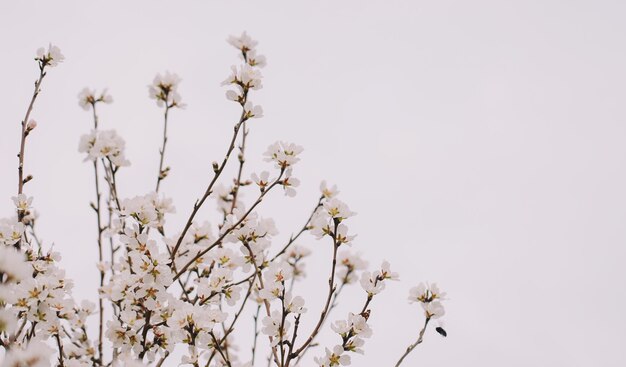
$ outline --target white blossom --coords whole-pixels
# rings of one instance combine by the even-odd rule
[[[78,102],[79,106],[85,110],[88,110],[98,102],[102,102],[106,104],[112,104],[113,100],[112,96],[108,94],[105,88],[98,96],[95,90],[91,90],[85,86],[78,95]]]
[[[14,348],[9,350],[0,366],[3,367],[46,367],[50,366],[50,358],[55,351],[43,342],[38,340],[29,342],[25,348]]]
[[[284,177],[280,182],[280,185],[283,186],[284,192],[286,196],[293,197],[295,196],[297,192],[296,193],[295,187],[298,187],[300,184],[300,180],[294,177],[292,177],[292,168],[288,168],[285,172]]]
[[[228,37],[227,42],[236,48],[244,52],[246,52],[254,49],[258,43],[258,42],[254,40],[244,31],[240,36],[232,36],[232,35]]]
[[[323,357],[317,357],[314,359],[316,364],[321,367],[345,366],[350,365],[351,361],[350,356],[344,353],[344,348],[340,345],[336,345],[331,352],[327,347],[325,351],[326,355]]]
[[[284,299],[286,311],[289,313],[301,314],[306,312],[308,310],[304,307],[305,301],[301,296],[297,296],[292,298],[291,293],[287,292],[285,296],[285,301]]]
[[[18,211],[26,211],[30,209],[33,199],[32,197],[28,197],[24,194],[20,194],[17,196],[12,197],[12,201],[13,201]]]
[[[325,180],[321,182],[320,187],[320,191],[325,199],[331,199],[335,197],[335,196],[339,194],[339,189],[338,191],[336,184],[331,187],[328,186],[326,181]]]
[[[24,254],[14,248],[3,245],[0,245],[0,273],[6,274],[10,280],[17,281],[21,281],[32,277],[33,269],[32,265],[26,261]]]
[[[149,92],[149,97],[156,100],[157,105],[160,107],[185,107],[185,105],[181,103],[181,97],[178,91],[178,87],[182,79],[176,74],[168,71],[163,74],[157,74],[154,79],[152,84],[148,86]]]
[[[359,273],[367,268],[367,262],[361,258],[360,254],[347,251],[343,251],[338,254],[337,258],[338,264],[337,273],[337,277],[343,281],[348,284],[354,283],[358,279]]]
[[[245,118],[259,118],[263,117],[263,108],[259,105],[254,105],[252,102],[248,101],[244,104],[244,114]]]
[[[290,322],[286,320],[282,323],[282,316],[281,312],[277,311],[273,311],[270,316],[265,316],[262,321],[263,326],[261,330],[264,334],[273,337],[272,345],[277,345],[281,337],[285,338],[288,333],[290,326]]]
[[[285,169],[297,163],[300,159],[298,156],[304,149],[300,146],[296,145],[292,143],[288,143],[280,141],[269,146],[267,150],[264,154],[266,156],[265,160],[269,162],[274,162],[277,168]]]
[[[47,51],[44,47],[39,48],[36,53],[37,57],[35,58],[43,65],[41,66],[46,66],[55,67],[65,59],[59,47],[49,44]]]
[[[117,134],[115,130],[108,130],[102,131],[92,130],[91,133],[82,136],[79,143],[79,152],[83,153],[87,153],[86,161],[89,160],[94,161],[103,158],[109,159],[115,166],[121,167],[130,165],[130,163],[125,157],[125,141]]]

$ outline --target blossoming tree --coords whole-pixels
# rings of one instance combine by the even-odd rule
[[[373,334],[367,321],[376,314],[369,306],[391,280],[399,279],[387,261],[370,272],[365,261],[350,250],[354,237],[347,224],[355,214],[338,197],[338,188],[322,182],[319,195],[302,227],[285,243],[276,242],[277,230],[272,219],[262,217],[259,210],[271,191],[282,190],[286,196],[295,196],[299,181],[294,175],[303,147],[281,141],[269,146],[264,158],[273,168],[244,176],[246,146],[250,120],[263,117],[263,109],[252,102],[253,93],[262,88],[262,71],[267,59],[256,51],[257,42],[245,34],[227,39],[238,51],[241,61],[222,84],[228,87],[226,98],[242,107],[222,159],[212,163],[212,177],[186,217],[185,225],[176,233],[166,233],[164,223],[174,212],[173,202],[161,194],[161,184],[169,175],[166,156],[168,119],[172,111],[185,106],[177,89],[181,80],[175,73],[158,74],[149,88],[149,96],[163,112],[163,134],[153,192],[130,198],[119,197],[117,173],[131,165],[125,154],[125,141],[113,130],[102,129],[96,109],[113,101],[109,93],[85,89],[79,93],[79,105],[91,114],[93,129],[80,138],[79,150],[93,168],[94,199],[90,206],[94,214],[99,278],[97,304],[72,299],[72,283],[59,266],[60,255],[39,240],[36,229],[37,216],[26,188],[33,176],[26,174],[26,143],[38,124],[30,117],[45,76],[65,58],[56,45],[37,50],[38,79],[21,126],[17,193],[12,197],[16,216],[0,220],[0,340],[2,367],[49,366],[84,367],[152,365],[235,366],[274,365],[281,367],[308,365],[312,362],[304,357],[309,350],[315,365],[324,367],[349,365],[352,353],[364,353],[365,340]],[[330,274],[310,274],[328,283],[321,310],[306,310],[304,294],[296,285],[305,276],[304,263],[311,250],[296,243],[306,233],[326,242],[332,252]],[[434,284],[420,284],[410,290],[409,301],[421,304],[426,320],[416,339],[395,364],[399,366],[416,346],[421,343],[430,321],[442,317],[445,294]],[[342,290],[358,282],[364,291],[362,304],[343,318],[332,314]],[[244,349],[233,342],[244,313],[253,315],[253,344]],[[210,199],[215,200],[222,220],[212,224],[198,219],[198,211]],[[222,174],[236,149],[236,175],[231,184]],[[337,336],[332,340],[317,340],[321,330],[329,326]],[[243,203],[240,193],[243,189],[257,194],[251,203]],[[300,327],[304,319],[312,320],[310,328]],[[94,324],[86,321],[92,316],[98,319]],[[87,329],[87,325],[98,325],[96,330]],[[442,326],[435,329],[445,337]],[[324,350],[312,348],[320,344]]]

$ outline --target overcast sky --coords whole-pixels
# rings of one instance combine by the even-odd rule
[[[409,288],[421,281],[436,281],[450,294],[445,319],[449,337],[444,340],[431,329],[406,366],[626,366],[626,269],[626,110],[626,3],[619,1],[456,1],[390,1],[242,2],[166,1],[50,2],[3,1],[0,5],[0,30],[2,42],[0,168],[1,216],[11,215],[10,196],[15,194],[19,127],[36,79],[35,49],[50,42],[60,46],[67,60],[48,74],[33,115],[39,124],[27,146],[26,171],[36,177],[26,188],[40,214],[40,235],[64,255],[63,265],[76,281],[75,297],[95,299],[95,220],[88,204],[93,197],[92,168],[77,151],[79,136],[91,129],[90,115],[78,107],[76,95],[83,87],[108,88],[116,102],[101,109],[101,126],[116,129],[126,140],[132,166],[120,173],[121,196],[146,194],[154,185],[161,131],[161,112],[148,97],[146,87],[157,72],[174,71],[184,79],[179,90],[188,107],[171,113],[167,163],[173,168],[161,191],[174,198],[178,213],[168,223],[169,232],[177,232],[211,176],[210,162],[221,158],[239,112],[219,84],[239,60],[224,38],[245,30],[260,41],[259,50],[268,57],[263,89],[251,97],[264,107],[266,117],[251,123],[248,173],[268,168],[259,155],[276,139],[292,141],[306,147],[294,175],[303,181],[296,198],[272,195],[270,204],[261,206],[261,214],[275,217],[283,240],[302,225],[316,200],[321,179],[338,184],[343,198],[358,215],[348,224],[359,235],[354,245],[375,266],[385,258],[399,271],[402,281],[393,284],[374,302],[371,321],[375,337],[367,341],[366,356],[353,358],[356,366],[391,366],[417,334],[423,318],[416,305],[406,303]],[[303,242],[319,253],[307,267],[312,278],[300,292],[307,300],[311,319],[316,319],[328,274],[330,247],[307,237]],[[362,303],[363,292],[355,288],[331,319],[339,319]],[[324,344],[331,346],[336,342],[329,332]],[[213,218],[211,209],[201,215]]]

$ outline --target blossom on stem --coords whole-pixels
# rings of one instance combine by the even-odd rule
[[[109,159],[115,166],[120,167],[129,166],[130,162],[125,158],[125,141],[117,134],[115,130],[107,130],[101,131],[93,130],[88,134],[81,136],[79,144],[79,152],[88,154],[84,161],[94,161],[101,158]]]
[[[252,173],[251,178],[251,179],[254,183],[258,185],[261,192],[264,192],[271,180],[269,179],[270,173],[267,171],[262,171],[259,176],[255,173]]]
[[[263,117],[263,110],[261,106],[259,105],[253,105],[253,103],[249,101],[247,101],[244,105],[244,115],[245,119],[254,118],[259,118]]]
[[[33,199],[32,197],[28,197],[24,194],[20,194],[17,196],[15,196],[11,198],[15,205],[18,211],[20,211],[24,212],[30,209]]]
[[[323,207],[329,217],[341,221],[353,216],[357,213],[352,212],[346,204],[337,198],[333,198],[323,203]]]
[[[358,280],[359,272],[365,270],[367,267],[367,262],[361,258],[359,254],[348,251],[343,251],[338,254],[337,260],[338,262],[337,277],[343,281],[347,284],[353,283]]]
[[[272,346],[277,345],[280,341],[281,337],[283,338],[288,335],[288,331],[290,327],[290,321],[285,320],[283,324],[282,313],[276,310],[271,313],[271,316],[265,316],[262,321],[263,326],[261,330],[264,334],[273,337]]]
[[[277,168],[285,169],[292,166],[301,159],[297,156],[303,151],[302,147],[292,143],[288,143],[280,141],[269,146],[267,150],[264,154],[266,156],[265,161],[270,162],[274,162]]]
[[[292,168],[288,168],[285,172],[284,177],[279,183],[283,187],[285,195],[290,197],[294,197],[297,193],[294,187],[298,187],[300,184],[300,180],[292,176]]]
[[[446,293],[440,290],[436,283],[428,285],[428,284],[421,283],[410,289],[408,298],[410,303],[414,303],[416,302],[420,303],[424,311],[426,317],[435,319],[445,315],[445,309],[441,301],[446,299]]]
[[[253,40],[247,33],[245,30],[240,36],[234,36],[232,35],[227,38],[227,42],[237,49],[241,50],[243,52],[247,52],[255,48],[258,43],[258,41]]]
[[[339,192],[336,185],[334,185],[331,187],[328,186],[326,181],[325,180],[321,182],[320,187],[320,192],[321,192],[324,199],[331,199],[335,197]]]
[[[4,274],[8,277],[7,281],[13,281],[18,282],[32,277],[33,269],[32,265],[27,262],[23,253],[12,247],[0,245],[0,274]]]
[[[50,359],[54,352],[55,351],[42,341],[36,340],[28,343],[25,348],[12,348],[6,354],[2,363],[2,367],[20,367],[24,366],[33,367],[45,367],[50,366]]]
[[[95,90],[91,90],[86,87],[78,94],[78,102],[79,106],[85,110],[89,110],[89,108],[100,102],[107,104],[110,104],[114,101],[111,95],[107,94],[107,89],[104,89],[98,97]]]
[[[61,52],[60,48],[51,44],[49,44],[47,51],[44,46],[37,50],[35,60],[39,61],[42,68],[46,66],[55,67],[65,59],[64,55]]]
[[[183,108],[186,106],[181,103],[181,97],[178,91],[178,87],[182,79],[177,74],[166,71],[163,75],[159,73],[155,77],[152,84],[148,86],[149,92],[149,97],[156,100],[157,106],[169,108],[176,107]]]
[[[23,238],[25,230],[25,226],[23,222],[18,222],[17,218],[12,218],[10,219],[0,219],[0,245],[13,245],[20,241]]]
[[[321,367],[332,367],[341,365],[344,366],[350,365],[351,361],[351,357],[343,352],[345,352],[343,346],[339,345],[336,345],[331,352],[327,347],[325,351],[326,355],[323,357],[316,357],[314,360],[317,365]]]

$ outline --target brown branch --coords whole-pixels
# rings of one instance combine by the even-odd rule
[[[258,321],[261,305],[259,304],[256,311],[255,315],[253,316],[254,322],[254,339],[252,347],[252,353],[251,362],[254,367],[254,364],[256,352],[257,341],[259,333],[258,328]]]
[[[349,271],[343,278],[341,284],[333,296],[332,301],[322,325],[323,326],[325,322],[328,318],[332,311],[337,305],[337,300],[342,291],[347,283],[347,280],[350,275]],[[314,344],[309,344],[300,354],[297,358],[295,365],[298,366],[300,362],[306,353],[311,347]]]
[[[424,334],[430,320],[430,317],[426,317],[424,325],[419,334],[419,336],[417,340],[412,344],[408,346],[405,352],[400,358],[396,364],[395,367],[399,367],[409,353],[411,353],[415,347],[422,343]]]
[[[166,351],[164,356],[159,360],[155,367],[161,367],[165,361],[169,356],[170,355],[169,351]]]
[[[18,194],[22,194],[24,182],[23,173],[24,162],[25,146],[26,138],[28,134],[27,124],[34,105],[36,99],[41,90],[40,88],[42,81],[46,74],[45,69],[45,64],[40,64],[40,73],[38,78],[35,84],[35,89],[28,107],[26,112],[24,118],[21,123],[21,134],[20,151],[18,155],[19,162],[18,167]],[[21,221],[21,217],[18,219]],[[20,215],[18,212],[18,216]]]
[[[207,253],[216,246],[220,245],[225,237],[242,223],[263,200],[263,199],[280,181],[284,173],[285,169],[281,169],[279,177],[268,187],[268,189],[262,192],[257,199],[244,215],[233,225],[229,228],[217,239],[209,246],[205,249],[201,251],[189,261],[186,265],[182,267],[180,271],[175,275],[174,280],[178,279],[193,263]]]
[[[101,212],[101,197],[99,181],[99,176],[97,160],[93,160],[96,196],[96,202],[93,208],[96,213],[98,233],[97,235],[98,255],[99,262],[103,263],[103,254],[102,235],[104,228],[102,227]],[[104,311],[103,300],[98,293],[99,322],[98,333],[98,343],[97,347],[99,364],[103,365],[103,341],[104,319]],[[91,103],[93,115],[94,129],[97,130],[98,126],[98,118],[96,110],[96,102]],[[104,284],[104,279],[105,275],[104,270],[100,269],[100,289]]]
[[[164,116],[164,120],[163,139],[162,146],[159,152],[160,156],[159,168],[156,186],[155,190],[158,194],[160,186],[160,182],[166,177],[167,173],[163,171],[164,158],[167,140],[168,113],[171,106],[166,105]]]
[[[196,214],[210,195],[217,180],[223,171],[235,146],[237,136],[242,125],[247,119],[243,106],[239,122],[234,127],[233,135],[227,152],[220,166],[214,165],[214,175],[202,197],[194,203],[193,209],[178,239],[171,256],[172,262],[174,262],[176,254],[186,234],[191,226]],[[244,88],[243,97],[242,95],[243,102],[242,106],[247,101],[248,88]]]
[[[291,360],[297,356],[310,344],[320,331],[328,312],[331,302],[333,294],[337,288],[334,284],[337,256],[337,251],[340,244],[337,238],[337,230],[340,222],[336,219],[334,225],[334,230],[331,236],[333,240],[333,257],[331,271],[331,275],[329,281],[329,289],[325,305],[323,311],[321,312],[319,320],[312,333],[302,346],[288,356],[286,367],[288,367]]]
[[[232,214],[236,206],[237,198],[241,184],[241,178],[245,161],[245,150],[246,138],[248,134],[246,127],[245,120],[242,125],[243,130],[241,144],[239,147],[240,152],[238,156],[239,163],[239,167],[237,177],[235,182],[235,186],[233,187],[232,196],[233,196],[230,211],[229,213]]]
[[[243,242],[244,247],[248,250],[252,262],[254,266],[255,271],[258,275],[259,284],[263,290],[264,284],[262,278],[261,270],[257,264],[252,250],[250,246],[247,242]],[[263,299],[263,303],[265,307],[267,317],[271,317],[271,313],[269,301],[267,299]],[[276,346],[272,346],[272,354],[274,358],[275,363],[280,367]],[[273,338],[271,335],[267,335],[270,342],[270,346],[273,342]]]
[[[59,359],[58,357],[59,365],[60,367],[64,367],[64,363],[65,355],[62,343],[61,342],[58,332],[54,335],[57,343],[57,345],[59,352]]]
[[[322,195],[318,201],[318,202],[305,224],[295,236],[293,234],[288,242],[270,261],[270,263],[286,252],[305,231],[309,229],[310,223],[318,208],[322,205],[322,201],[324,197]]]

